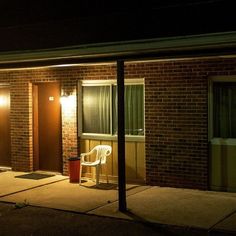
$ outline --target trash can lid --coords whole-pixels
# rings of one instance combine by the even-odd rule
[[[73,161],[80,160],[80,157],[69,157],[68,159],[69,161]]]

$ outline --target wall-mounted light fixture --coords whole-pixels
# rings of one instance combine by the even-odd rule
[[[74,93],[71,92],[63,91],[63,92],[60,98],[60,102],[62,106],[67,108],[67,109],[75,107],[76,103],[76,96],[72,94]]]
[[[61,105],[64,105],[65,104],[68,97],[68,96],[63,95],[60,97],[60,101]]]
[[[71,93],[65,90],[64,89],[60,98],[60,102],[62,105],[65,104],[68,99],[68,98],[71,94]]]

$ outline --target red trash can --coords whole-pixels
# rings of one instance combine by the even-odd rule
[[[70,183],[79,183],[80,181],[80,157],[70,157],[69,159],[68,157],[69,165],[69,177]]]

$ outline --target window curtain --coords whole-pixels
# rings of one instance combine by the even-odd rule
[[[125,88],[125,134],[128,135],[144,135],[144,96],[143,85],[126,85]],[[113,133],[116,134],[117,132],[117,97],[116,86],[114,86],[113,89]]]
[[[110,86],[84,86],[83,89],[83,103],[82,107],[83,111],[83,132],[86,133],[110,134]]]
[[[213,133],[214,137],[229,138],[236,138],[236,88],[235,84],[231,83],[215,83],[213,86]]]

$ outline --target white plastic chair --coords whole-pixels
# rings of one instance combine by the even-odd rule
[[[94,167],[96,168],[96,184],[98,187],[99,181],[100,169],[101,165],[102,165],[106,164],[106,160],[109,155],[111,154],[112,150],[111,146],[107,145],[96,145],[91,151],[87,153],[81,153],[81,164],[80,175],[82,174],[82,168],[83,166]],[[94,153],[96,153],[96,156],[94,161],[90,162],[91,161],[86,161],[86,157],[93,154]],[[106,167],[106,172],[107,182],[108,184],[108,176],[107,169]],[[80,176],[80,181],[81,181],[81,177]]]

